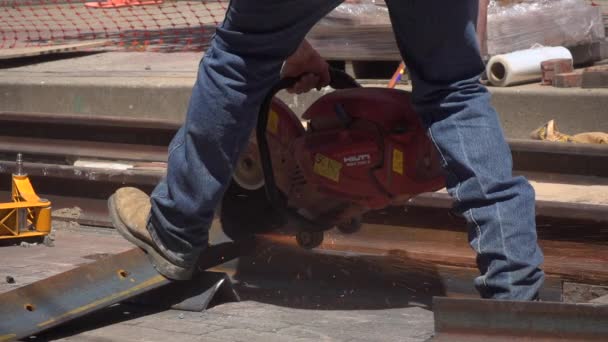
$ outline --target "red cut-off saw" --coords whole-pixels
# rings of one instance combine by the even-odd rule
[[[335,91],[321,97],[299,118],[286,104],[274,97],[276,93],[293,85],[298,78],[282,79],[269,93],[260,109],[257,128],[236,166],[233,181],[223,199],[221,211],[222,226],[225,233],[234,240],[250,237],[257,233],[295,229],[298,243],[305,248],[314,248],[322,243],[324,231],[336,227],[347,234],[358,231],[363,213],[389,206],[405,204],[409,199],[421,193],[435,191],[445,186],[437,152],[410,103],[410,95],[407,91],[385,88],[364,88],[348,75],[336,70],[331,70],[331,86]]]

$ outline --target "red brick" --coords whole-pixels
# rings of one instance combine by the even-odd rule
[[[587,70],[583,72],[582,78],[582,82],[581,87],[584,88],[608,88],[608,69],[596,69],[594,70]]]
[[[553,87],[565,88],[580,87],[582,83],[582,72],[572,72],[570,73],[563,73],[555,76],[553,80]]]
[[[542,83],[548,85],[553,84],[553,80],[556,75],[564,73],[569,73],[574,71],[573,67],[573,63],[572,59],[552,59],[541,62],[542,78]]]

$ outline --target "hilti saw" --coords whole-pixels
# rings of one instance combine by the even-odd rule
[[[233,179],[222,203],[221,218],[224,231],[230,238],[237,240],[259,233],[277,230],[295,231],[298,243],[304,248],[315,248],[323,242],[323,231],[336,227],[345,233],[354,233],[360,228],[362,215],[368,211],[406,203],[412,197],[424,192],[435,191],[445,186],[437,152],[410,103],[410,95],[407,91],[385,88],[364,88],[344,72],[331,70],[331,87],[337,90],[318,99],[300,118],[275,96],[280,90],[291,87],[298,79],[282,79],[268,94],[260,110],[257,128],[237,165]]]

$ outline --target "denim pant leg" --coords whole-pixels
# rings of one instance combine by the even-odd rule
[[[537,244],[534,191],[525,178],[513,177],[511,154],[502,132],[496,111],[492,107],[488,91],[478,80],[484,67],[480,56],[475,31],[479,0],[387,0],[399,46],[412,78],[414,106],[429,129],[428,133],[441,153],[443,165],[447,173],[447,189],[457,202],[457,210],[467,218],[470,244],[477,253],[477,261],[481,274],[474,282],[482,297],[499,299],[530,300],[536,295],[545,276],[539,267],[543,261],[543,255]]]
[[[226,14],[226,19],[217,29],[210,46],[200,64],[197,78],[191,97],[185,123],[174,138],[169,148],[167,177],[154,189],[151,197],[152,207],[149,230],[152,236],[172,261],[186,267],[196,260],[208,242],[208,231],[216,208],[231,179],[233,168],[253,129],[263,97],[278,79],[283,61],[294,52],[312,26],[321,18],[339,4],[341,0],[232,0]]]

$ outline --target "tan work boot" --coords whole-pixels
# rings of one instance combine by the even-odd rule
[[[151,210],[150,197],[146,194],[137,188],[126,187],[118,190],[109,198],[108,205],[111,219],[114,226],[124,238],[142,249],[147,253],[158,272],[168,278],[176,280],[186,280],[192,277],[194,267],[190,268],[185,268],[172,263],[167,257],[162,254],[162,250],[153,240],[147,228],[149,215]]]

